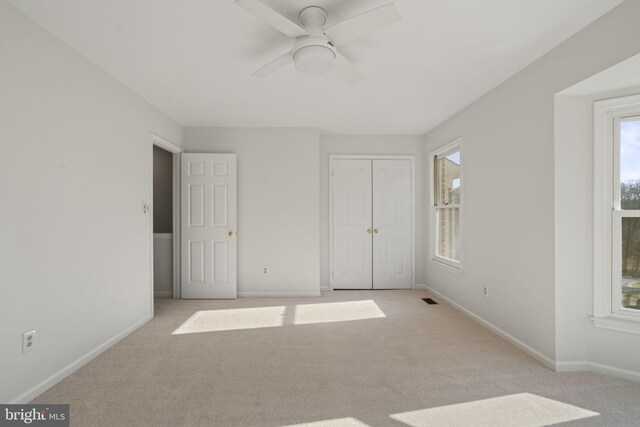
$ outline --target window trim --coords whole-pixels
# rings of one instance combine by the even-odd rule
[[[429,172],[432,182],[430,186],[430,207],[431,217],[429,234],[430,238],[429,253],[429,258],[431,262],[449,271],[456,273],[461,274],[463,270],[463,236],[464,172],[463,147],[463,137],[458,137],[428,154]],[[460,202],[455,205],[450,205],[446,208],[459,208],[459,240],[460,252],[458,261],[438,256],[436,247],[438,240],[437,234],[438,226],[437,222],[438,218],[437,211],[444,208],[436,206],[436,189],[437,181],[435,177],[436,169],[434,157],[444,157],[455,152],[460,152]]]
[[[616,126],[626,117],[640,115],[640,94],[594,102],[594,232],[593,287],[594,295],[592,319],[596,327],[636,334],[640,334],[640,310],[613,307],[614,292],[617,300],[618,290],[613,289],[618,287],[613,279],[613,266],[621,263],[620,255],[614,249],[614,233],[621,233],[621,218],[627,216],[637,216],[630,210],[626,216],[620,209],[620,189],[615,187],[619,185],[619,130]]]

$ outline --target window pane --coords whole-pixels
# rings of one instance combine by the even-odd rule
[[[622,217],[622,306],[625,308],[640,309],[640,218],[636,217]]]
[[[637,117],[633,119],[620,122],[620,170],[621,192],[621,209],[640,210],[640,118]]]
[[[438,175],[437,179],[438,185],[437,204],[440,206],[460,203],[460,186],[461,182],[460,177],[460,152],[458,151],[444,157],[437,159],[437,171]]]
[[[449,259],[459,261],[459,208],[445,208],[437,210],[438,218],[438,231],[437,254],[438,256]]]

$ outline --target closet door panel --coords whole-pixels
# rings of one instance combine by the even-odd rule
[[[333,164],[332,175],[333,257],[332,264],[331,285],[332,289],[372,289],[372,201],[371,160],[335,160]]]
[[[374,229],[373,240],[373,289],[410,289],[412,285],[412,243],[411,162],[407,160],[373,160],[373,225]]]

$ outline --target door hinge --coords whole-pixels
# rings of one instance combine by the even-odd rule
[[[331,169],[331,174],[332,178],[334,175],[334,171],[335,170]]]

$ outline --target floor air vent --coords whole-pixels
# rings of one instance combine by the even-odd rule
[[[423,301],[430,305],[439,304],[431,298],[422,298]]]

